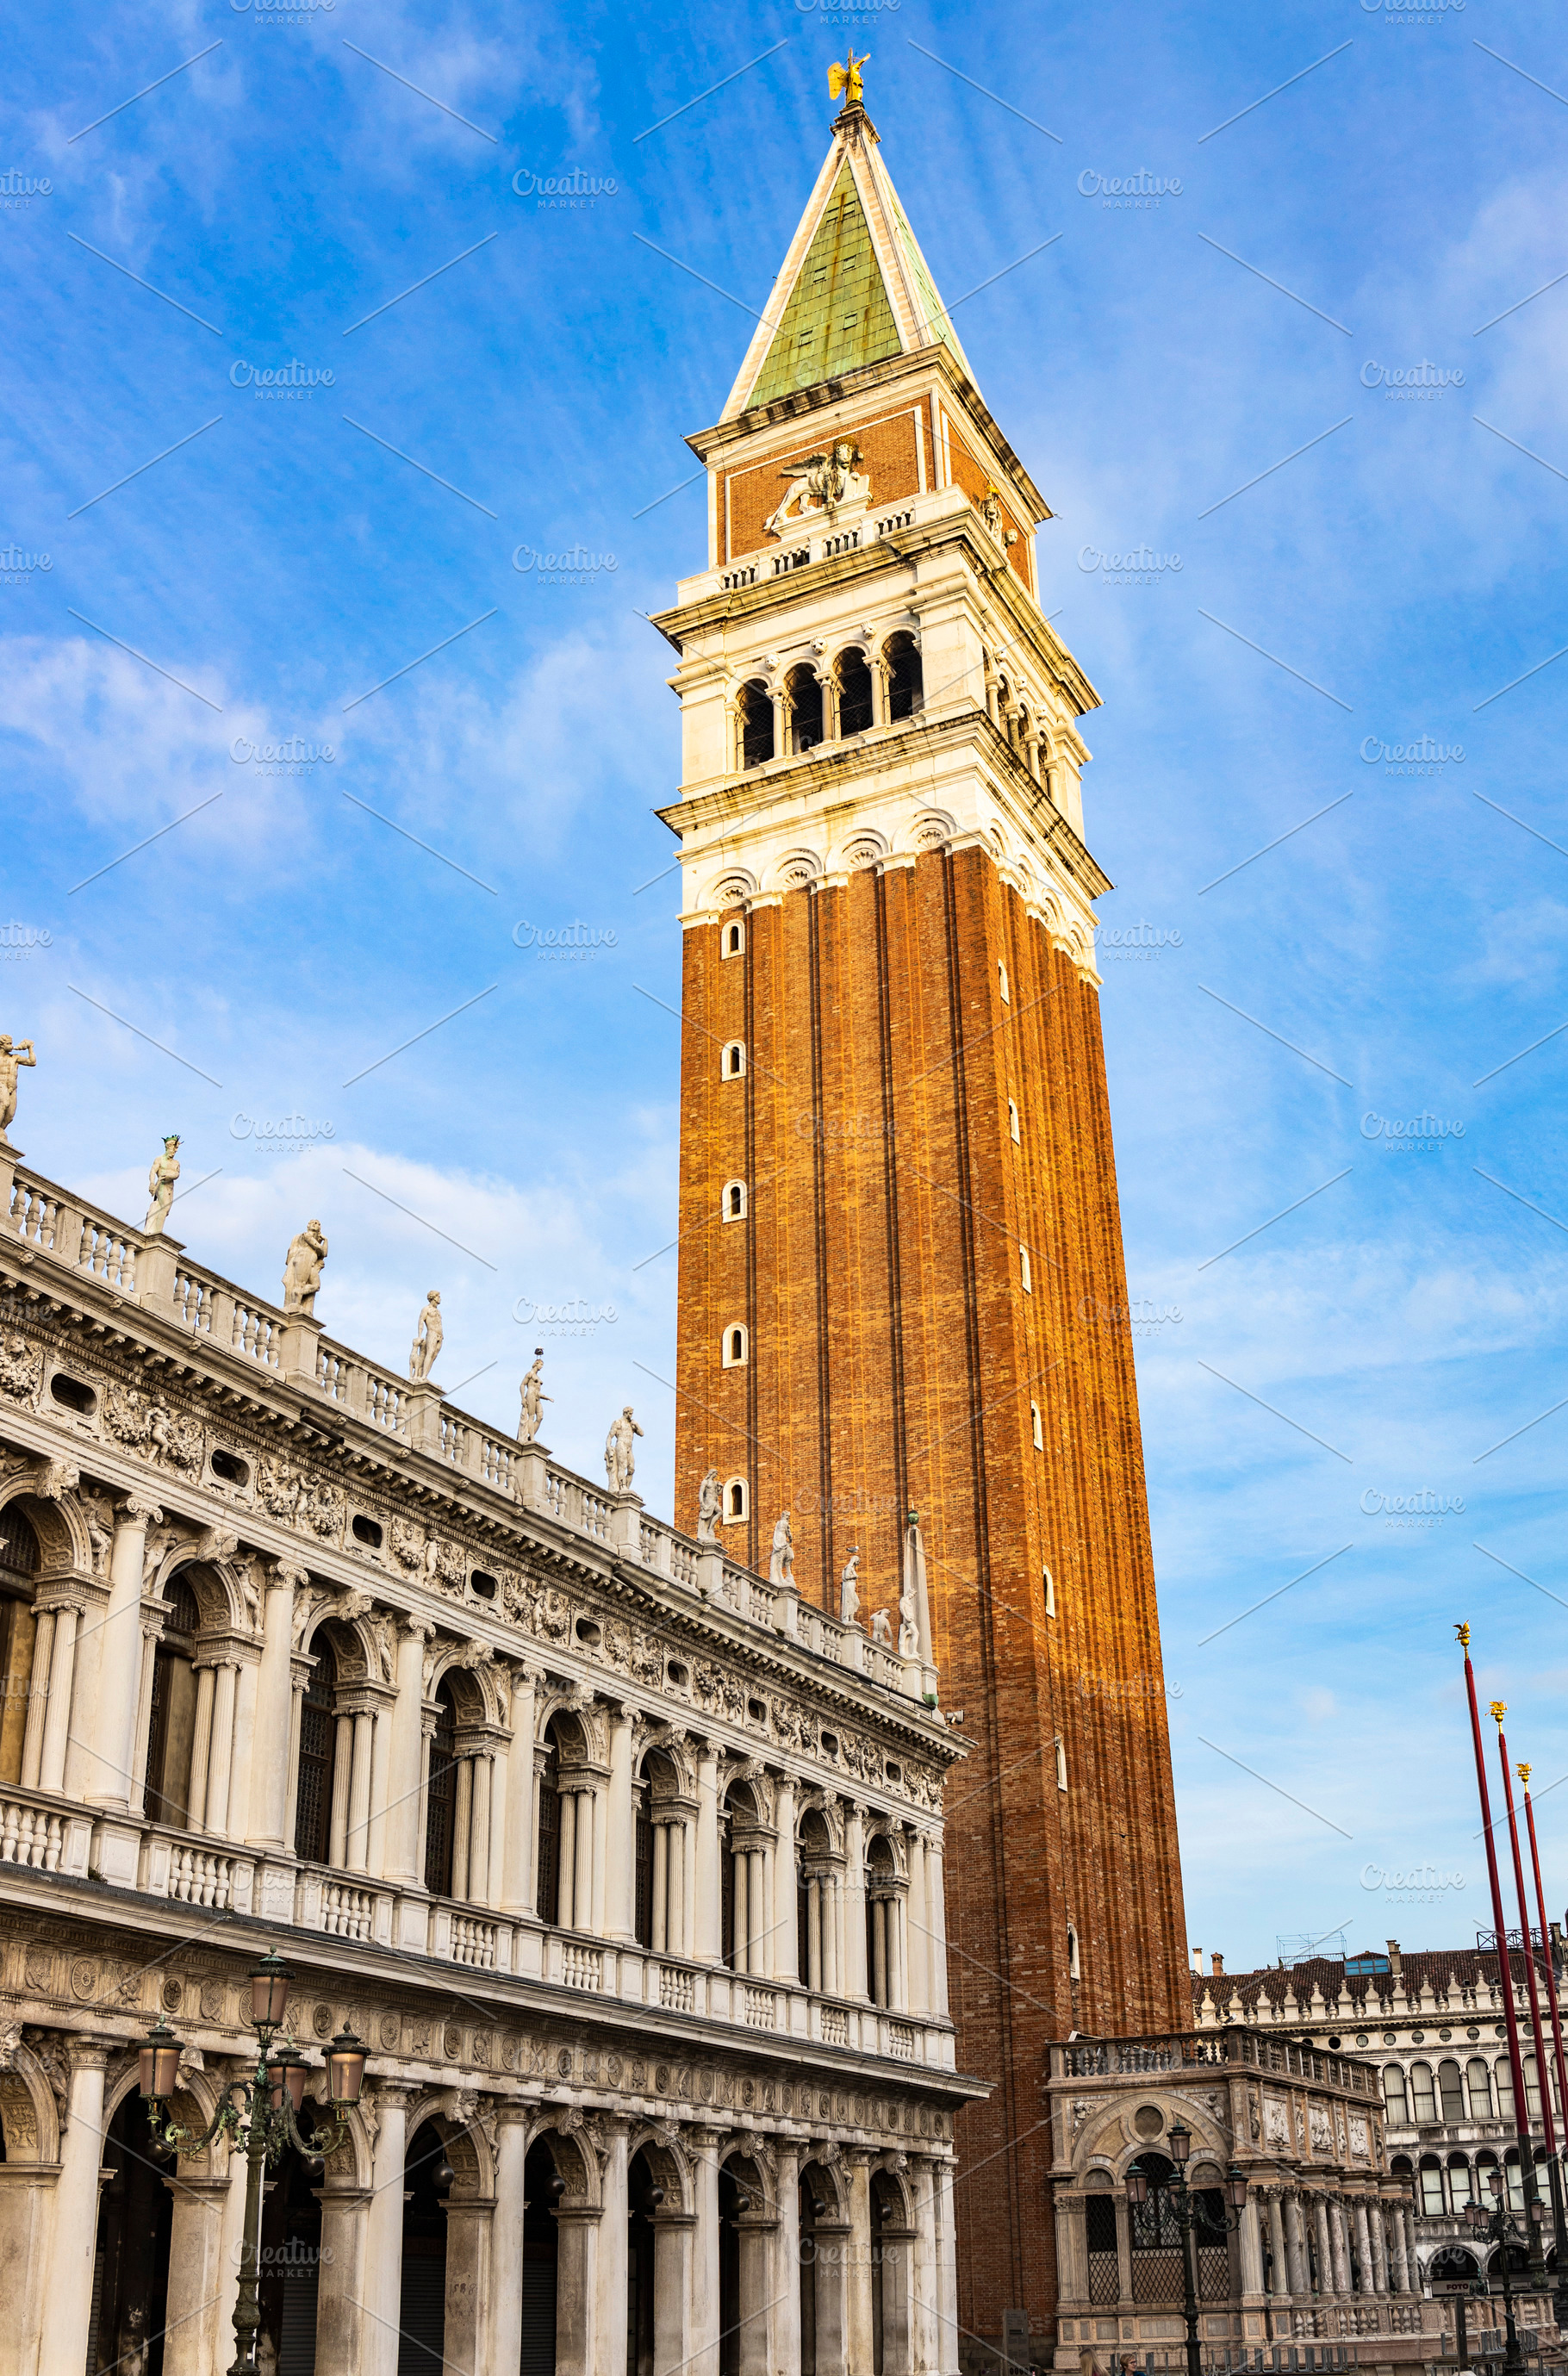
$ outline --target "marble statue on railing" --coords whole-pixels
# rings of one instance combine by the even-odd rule
[[[35,1068],[36,1063],[33,1044],[30,1040],[14,1043],[10,1034],[0,1034],[0,1140],[5,1138],[17,1111],[18,1068]]]
[[[697,1538],[700,1542],[718,1542],[718,1527],[722,1507],[722,1496],[717,1466],[709,1467],[699,1486]]]
[[[776,1586],[793,1587],[792,1546],[792,1534],[790,1512],[786,1509],[776,1523],[770,1552],[769,1583]]]
[[[409,1375],[411,1382],[422,1383],[430,1380],[444,1337],[444,1325],[440,1311],[440,1292],[432,1289],[429,1292],[419,1317],[409,1362]]]
[[[144,1231],[149,1234],[161,1234],[173,1199],[174,1184],[180,1175],[181,1168],[175,1152],[181,1142],[178,1135],[164,1135],[162,1154],[154,1162],[148,1174],[148,1191],[151,1202],[143,1224]]]
[[[856,1546],[851,1551],[842,1572],[840,1581],[840,1622],[846,1625],[858,1624],[861,1604],[857,1584],[860,1552]]]
[[[296,1234],[290,1243],[283,1277],[283,1307],[285,1312],[315,1318],[315,1298],[320,1288],[323,1267],[328,1253],[328,1243],[318,1218],[311,1218],[305,1230]]]
[[[900,1621],[898,1638],[898,1650],[900,1657],[908,1658],[919,1657],[919,1634],[915,1596],[910,1580],[906,1576],[904,1591],[900,1595],[898,1603]]]
[[[885,1609],[879,1609],[873,1613],[871,1621],[871,1637],[873,1644],[884,1648],[892,1649],[891,1620]]]
[[[520,1384],[520,1411],[517,1438],[520,1443],[530,1444],[536,1441],[541,1422],[543,1402],[552,1398],[543,1393],[541,1384],[543,1348],[536,1348],[533,1361]]]
[[[605,1447],[605,1463],[608,1485],[612,1494],[620,1495],[630,1491],[635,1472],[635,1452],[633,1439],[645,1433],[633,1417],[633,1407],[625,1406],[608,1432]]]

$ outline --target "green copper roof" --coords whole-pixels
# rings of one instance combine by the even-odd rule
[[[885,173],[882,180],[891,201],[897,231],[918,289],[925,315],[938,342],[948,344],[967,374],[972,380],[974,376],[921,252],[890,180]]]
[[[900,340],[861,202],[847,162],[843,167],[785,308],[780,325],[746,403],[754,407],[900,351]]]

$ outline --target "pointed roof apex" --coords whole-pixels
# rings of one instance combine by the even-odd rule
[[[833,126],[833,140],[721,417],[727,421],[760,405],[893,356],[944,343],[970,382],[975,378],[882,159],[878,136],[860,95],[860,65],[850,52],[850,69],[834,68],[847,99]]]

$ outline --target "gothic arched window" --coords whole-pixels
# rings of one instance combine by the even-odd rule
[[[741,729],[742,766],[748,769],[774,758],[774,707],[767,686],[762,681],[750,681],[742,687],[737,705]]]
[[[792,753],[806,753],[824,740],[823,687],[814,670],[803,663],[791,670],[786,682],[786,697],[790,747]]]
[[[923,676],[921,655],[911,634],[902,631],[889,638],[885,654],[888,670],[888,704],[890,719],[895,722],[916,715],[923,707]]]
[[[838,703],[839,737],[860,734],[872,727],[873,709],[872,673],[863,650],[851,647],[839,654],[836,666]]]

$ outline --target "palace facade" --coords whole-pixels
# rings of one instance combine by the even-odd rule
[[[224,2145],[160,2158],[137,2085],[137,2042],[164,2015],[184,2043],[174,2116],[198,2129],[254,2061],[245,1973],[272,1946],[294,1974],[291,2027],[308,2060],[347,2022],[369,2046],[369,2077],[348,2142],[321,2166],[289,2152],[264,2198],[261,2367],[289,2376],[386,2376],[445,2368],[476,2376],[830,2376],[956,2370],[954,2116],[978,2087],[956,2074],[944,1961],[944,1783],[960,1750],[903,1662],[868,1637],[647,1515],[634,1491],[603,1490],[330,1338],[305,1306],[284,1310],[27,1168],[0,1152],[0,2370],[7,2376],[211,2376],[230,2364],[245,2168]]]

